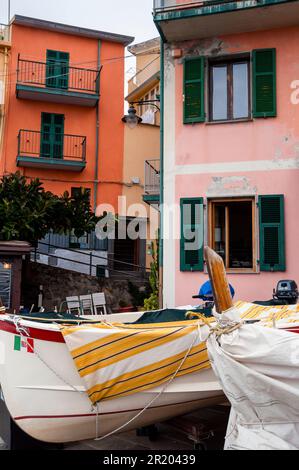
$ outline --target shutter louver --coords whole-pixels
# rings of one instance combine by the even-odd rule
[[[276,106],[276,49],[262,49],[253,51],[253,116],[257,118],[264,117],[275,117],[277,113]]]
[[[64,115],[49,113],[42,113],[41,126],[40,156],[43,158],[63,158],[64,131]]]
[[[180,253],[180,267],[181,271],[203,271],[203,198],[183,198],[180,203],[181,211],[181,230]]]
[[[262,271],[285,271],[285,247],[284,224],[284,199],[283,195],[273,195],[268,196],[259,196],[260,232],[260,266]]]
[[[195,58],[190,58],[185,60],[184,65],[184,122],[185,124],[197,122],[202,122],[205,120],[204,101],[204,57],[197,57]]]
[[[51,50],[47,50],[46,78],[46,86],[50,88],[67,89],[69,80],[69,53]]]

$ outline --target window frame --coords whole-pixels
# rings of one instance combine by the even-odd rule
[[[259,237],[258,232],[259,224],[257,219],[258,215],[256,196],[246,196],[242,197],[213,197],[208,199],[207,202],[208,209],[207,213],[207,217],[208,221],[207,226],[208,233],[207,234],[208,245],[214,249],[214,232],[213,228],[215,227],[215,205],[220,203],[243,202],[252,202],[252,258],[253,262],[252,268],[233,268],[227,267],[229,264],[229,250],[226,250],[226,257],[225,268],[228,273],[238,273],[236,274],[245,273],[259,273],[258,259],[259,257]],[[226,227],[226,238],[228,235],[228,227]],[[228,245],[226,239],[226,246],[230,246]]]
[[[244,122],[252,120],[252,78],[251,55],[250,53],[245,53],[241,55],[237,54],[235,55],[223,56],[216,58],[208,58],[208,85],[207,89],[208,119],[208,123]],[[237,63],[241,64],[246,62],[247,66],[248,88],[248,114],[246,117],[238,118],[233,118],[233,65]],[[227,95],[228,99],[227,108],[227,119],[213,119],[213,75],[212,70],[214,66],[227,66]]]

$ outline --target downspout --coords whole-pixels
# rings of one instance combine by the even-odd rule
[[[8,86],[8,79],[7,81],[8,74],[9,48],[5,46],[4,53],[4,69],[3,92],[4,103],[3,108],[3,113],[1,117],[0,136],[0,144],[1,142],[0,149],[1,155],[3,155],[3,174],[6,174],[6,153],[4,145],[4,142],[6,147],[7,135],[6,137],[5,132],[7,122],[8,106],[9,97]]]
[[[159,242],[159,299],[160,307],[163,308],[163,226],[164,228],[163,219],[164,190],[164,46],[165,42],[162,36],[161,38],[160,45],[160,77],[161,75],[160,84],[160,206],[159,204],[160,212],[160,219]]]
[[[94,212],[96,211],[98,195],[98,181],[99,177],[98,173],[99,173],[98,169],[99,161],[99,129],[100,125],[99,121],[100,115],[99,107],[100,105],[100,75],[98,79],[98,85],[97,83],[99,98],[96,107],[96,130],[95,153],[95,162],[94,185]],[[100,71],[101,65],[101,48],[102,44],[100,39],[98,42],[98,45],[97,70]]]

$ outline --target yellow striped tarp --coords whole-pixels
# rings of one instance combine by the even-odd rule
[[[260,320],[262,324],[268,326],[272,326],[274,320],[277,326],[283,325],[287,323],[291,324],[292,322],[295,326],[299,325],[299,304],[294,305],[270,306],[262,306],[246,302],[240,301],[233,306],[239,311],[242,320]]]
[[[181,376],[205,369],[210,367],[206,346],[199,335],[200,321],[191,320],[182,322],[147,324],[133,324],[109,323],[87,324],[79,326],[61,326],[61,330],[76,367],[85,384],[88,395],[93,404],[99,401],[122,397],[153,388],[170,380],[174,375]],[[243,320],[251,320],[260,319],[262,324],[266,326],[273,326],[273,316],[278,323],[299,324],[299,305],[266,307],[244,302],[237,302],[235,306]],[[210,318],[211,323],[216,320]]]
[[[76,367],[85,384],[88,395],[93,404],[99,401],[117,398],[143,391],[160,385],[170,380],[178,370],[177,377],[210,367],[205,343],[202,342],[199,331],[199,321],[191,321],[143,325],[107,324],[103,323],[73,327],[62,326],[61,330]]]

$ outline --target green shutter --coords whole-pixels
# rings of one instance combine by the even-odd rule
[[[276,49],[261,49],[253,51],[253,117],[257,118],[274,117],[277,115],[276,102]]]
[[[47,50],[46,78],[46,86],[51,88],[68,89],[69,69],[69,53],[65,52],[51,50]]]
[[[42,113],[41,118],[41,145],[40,156],[43,158],[63,158],[64,131],[64,115],[60,114],[48,113]]]
[[[197,122],[205,122],[204,90],[204,57],[197,57],[195,58],[189,58],[185,59],[184,64],[184,122],[185,124]]]
[[[284,195],[267,195],[259,197],[259,214],[260,236],[260,267],[261,271],[286,271],[285,258],[284,208]]]
[[[181,227],[180,250],[180,267],[181,271],[203,271],[203,226],[203,198],[184,198],[180,200],[181,218]]]

